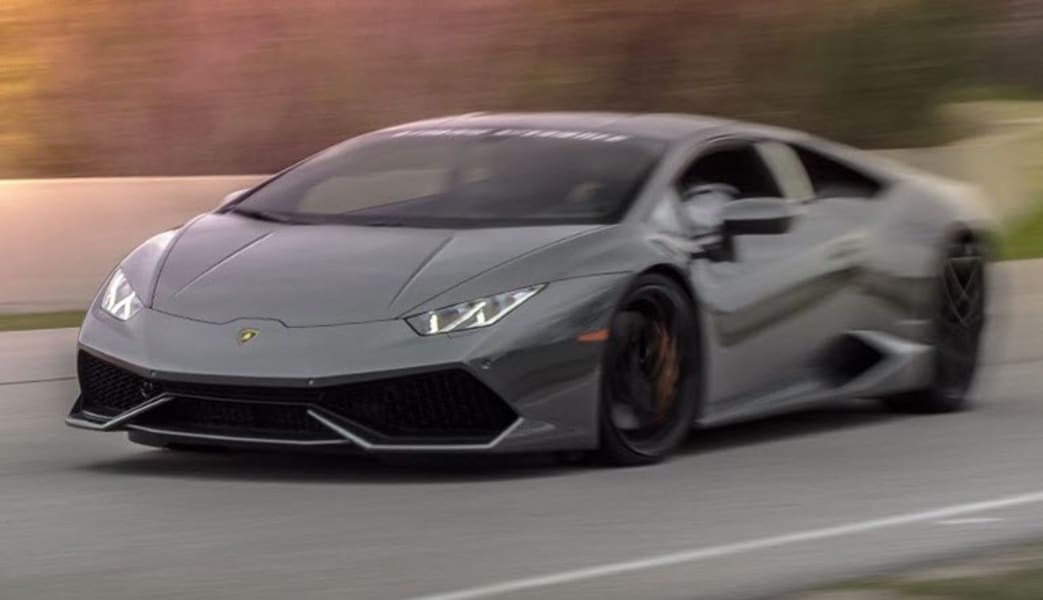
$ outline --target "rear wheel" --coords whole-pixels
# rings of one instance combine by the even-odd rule
[[[980,355],[981,337],[985,321],[986,294],[985,259],[979,245],[971,239],[953,240],[949,246],[938,277],[938,299],[935,317],[936,328],[935,360],[933,378],[929,388],[888,398],[885,402],[891,409],[907,412],[932,413],[950,412],[967,408],[968,394],[976,374]]]
[[[686,293],[668,278],[653,273],[640,277],[624,297],[612,320],[603,358],[600,421],[600,457],[605,462],[616,465],[638,465],[656,462],[666,457],[686,438],[694,419],[697,397],[697,323],[692,305]]]

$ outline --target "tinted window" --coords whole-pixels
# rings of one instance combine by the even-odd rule
[[[677,185],[682,195],[682,212],[692,235],[699,235],[716,232],[721,224],[725,204],[736,199],[763,197],[782,197],[778,184],[762,158],[761,154],[753,144],[739,143],[711,151],[697,158],[682,175]]]
[[[795,149],[803,164],[814,187],[816,196],[820,198],[837,197],[860,198],[867,198],[872,197],[879,193],[882,187],[880,183],[855,169],[819,153],[797,145]]]
[[[743,144],[723,149],[713,151],[697,159],[681,178],[680,187],[684,191],[708,185],[725,185],[735,189],[735,198],[766,197],[782,197],[779,188],[754,146],[749,144]]]
[[[304,221],[332,221],[367,224],[447,227],[525,224],[614,222],[623,214],[663,150],[658,142],[598,133],[520,130],[417,130],[379,134],[355,140],[327,151],[276,178],[249,195],[238,206],[245,209],[289,215]]]

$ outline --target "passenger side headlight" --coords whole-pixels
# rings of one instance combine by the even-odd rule
[[[492,325],[544,288],[545,283],[478,299],[408,317],[406,321],[418,333],[425,336],[484,327]]]

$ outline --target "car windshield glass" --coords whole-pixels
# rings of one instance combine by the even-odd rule
[[[391,131],[359,138],[334,147],[279,175],[243,198],[232,210],[242,209],[245,214],[280,215],[303,222],[341,222],[373,225],[458,227],[566,223],[605,223],[619,220],[662,152],[661,142],[605,133],[573,131],[482,129],[419,129]]]

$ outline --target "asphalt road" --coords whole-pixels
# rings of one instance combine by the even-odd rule
[[[792,589],[1027,538],[1043,538],[1043,400],[1043,264],[1024,263],[997,273],[1002,300],[995,304],[988,359],[976,393],[981,408],[968,413],[931,417],[892,416],[863,401],[694,435],[678,458],[658,467],[624,470],[558,467],[541,457],[385,464],[339,457],[248,454],[192,455],[135,447],[118,435],[68,430],[61,421],[77,390],[71,378],[73,330],[0,334],[0,599],[285,598],[458,598],[742,598],[770,596]]]

